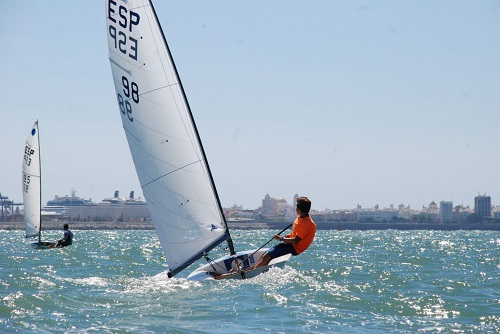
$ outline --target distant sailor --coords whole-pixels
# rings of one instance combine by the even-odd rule
[[[299,197],[296,201],[296,212],[298,217],[295,220],[292,232],[284,237],[280,237],[278,234],[273,235],[273,239],[281,241],[279,244],[273,247],[266,252],[252,269],[268,265],[271,260],[278,257],[288,254],[295,256],[306,250],[312,242],[314,238],[316,230],[316,225],[309,215],[311,205],[311,201],[306,197]]]
[[[55,247],[65,247],[71,245],[72,245],[73,236],[74,236],[71,230],[70,231],[67,223],[65,223],[63,227],[64,231],[64,235],[62,239],[58,240],[55,245]]]

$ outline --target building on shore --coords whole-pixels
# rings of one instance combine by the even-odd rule
[[[439,220],[441,224],[446,223],[453,223],[453,203],[450,201],[442,201],[440,202],[439,211]]]
[[[500,206],[496,206],[492,208],[492,210],[493,218],[495,222],[499,222],[500,220]]]
[[[464,205],[458,205],[453,208],[453,214],[452,212],[453,218],[453,223],[460,223],[458,224],[467,223],[468,218],[473,214],[473,212],[468,205],[466,208]]]
[[[491,197],[486,195],[479,195],[475,197],[475,205],[474,210],[475,214],[482,218],[483,219],[490,219],[492,210],[491,203]]]
[[[293,198],[293,204],[289,205],[285,198],[280,198],[277,199],[272,197],[267,193],[262,201],[262,206],[257,209],[261,218],[266,219],[275,219],[280,218],[284,219],[293,218],[296,214],[295,209],[295,205],[296,199],[299,197],[296,193]]]
[[[398,211],[392,207],[388,209],[384,208],[385,209],[380,209],[378,203],[376,206],[370,209],[364,209],[359,206],[356,210],[357,216],[357,222],[395,222],[398,217]]]
[[[273,198],[267,193],[262,202],[262,204],[260,212],[262,216],[267,217],[283,216],[287,213],[288,205],[286,199],[282,198],[277,199]]]

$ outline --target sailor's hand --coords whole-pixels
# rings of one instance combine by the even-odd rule
[[[275,234],[274,236],[273,234],[273,239],[277,240],[281,240],[281,237],[279,235]]]

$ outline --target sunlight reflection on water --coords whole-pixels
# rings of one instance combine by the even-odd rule
[[[279,323],[283,332],[323,333],[328,332],[413,332],[417,331],[494,332],[500,330],[500,319],[496,313],[500,299],[498,270],[500,261],[498,232],[478,231],[458,231],[440,232],[387,230],[383,231],[319,231],[315,241],[305,253],[291,259],[285,269],[275,269],[249,280],[235,280],[192,282],[184,278],[202,262],[195,264],[174,278],[168,280],[167,269],[159,243],[153,231],[75,231],[76,241],[74,246],[55,250],[34,250],[23,242],[22,234],[15,231],[0,231],[0,246],[4,255],[0,260],[0,290],[2,298],[0,306],[0,331],[46,332],[63,331],[205,332],[218,332],[220,319],[232,319],[224,326],[225,330],[266,332],[275,330],[269,323]],[[239,250],[258,248],[274,231],[256,231],[234,231],[233,238]],[[46,237],[55,239],[60,235],[56,233]]]

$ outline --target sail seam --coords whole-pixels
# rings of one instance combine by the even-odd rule
[[[140,187],[143,188],[147,186],[152,183],[153,183],[162,178],[178,171],[183,169],[187,167],[201,162],[201,160],[199,160],[191,163],[178,168],[170,172],[156,178],[145,184]]]
[[[40,176],[42,175],[33,174],[25,172],[24,173],[25,175],[32,176],[38,178],[42,177]]]

